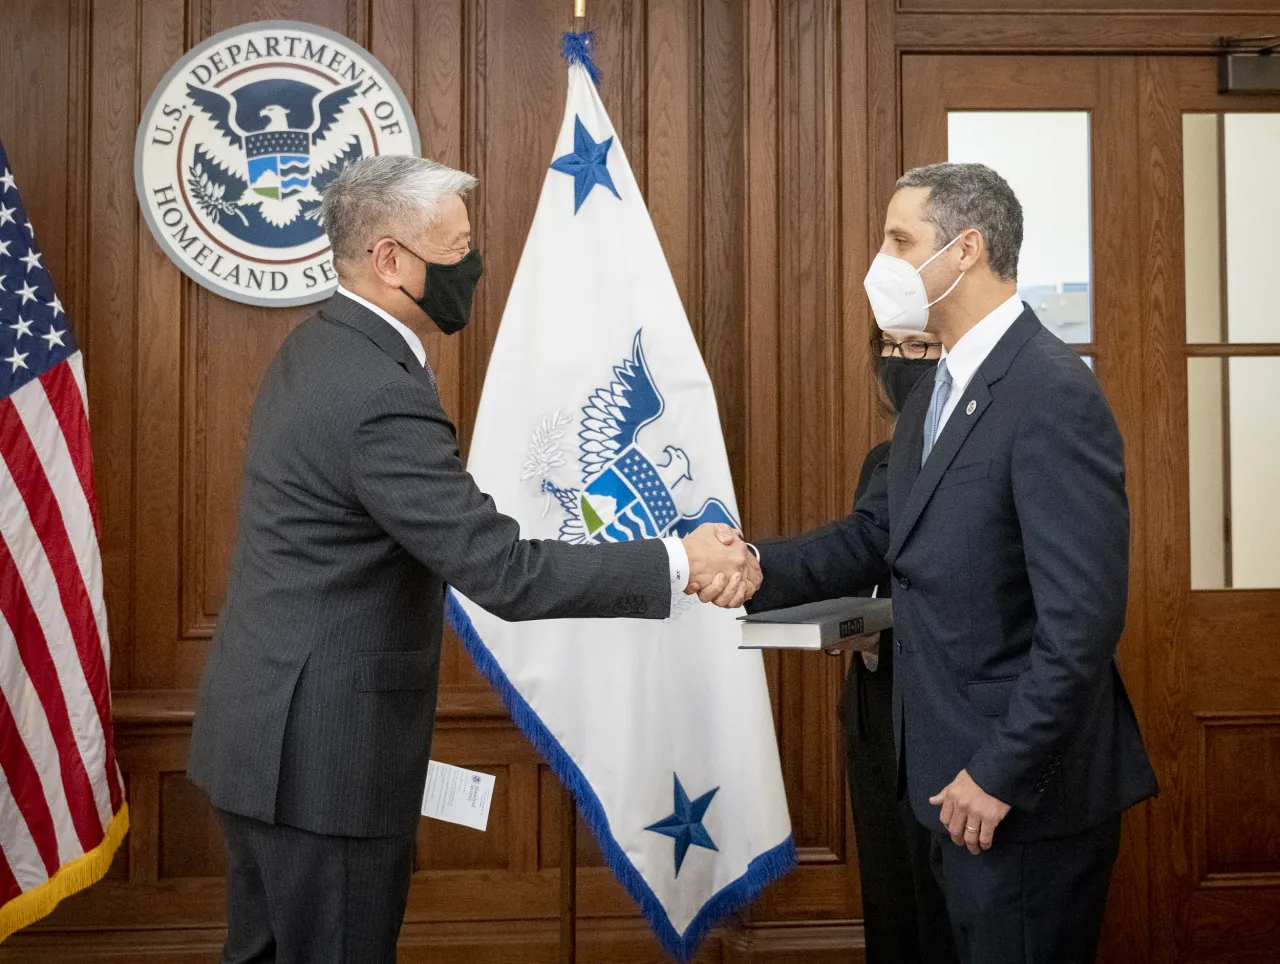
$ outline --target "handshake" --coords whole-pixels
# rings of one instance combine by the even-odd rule
[[[722,608],[738,608],[757,591],[763,580],[761,568],[753,550],[731,526],[718,523],[705,523],[681,540],[689,559],[689,581],[685,591],[686,595],[696,594],[702,602],[711,602]]]

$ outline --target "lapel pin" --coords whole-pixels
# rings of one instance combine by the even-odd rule
[[[976,400],[971,400],[968,404],[966,410],[966,414],[971,415],[975,412],[976,408]]]

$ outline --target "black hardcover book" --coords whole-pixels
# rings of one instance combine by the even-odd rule
[[[740,648],[782,648],[808,650],[873,648],[879,633],[892,626],[892,600],[854,596],[811,603],[738,617],[743,627]]]

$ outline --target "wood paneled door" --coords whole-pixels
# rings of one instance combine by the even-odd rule
[[[1280,597],[1265,562],[1248,561],[1246,525],[1274,533],[1280,511],[1273,498],[1232,520],[1231,493],[1244,500],[1259,469],[1239,440],[1254,405],[1268,404],[1272,423],[1280,402],[1280,313],[1248,306],[1251,263],[1240,216],[1229,226],[1227,208],[1247,209],[1241,191],[1256,190],[1262,210],[1280,210],[1274,158],[1270,183],[1245,184],[1253,144],[1280,144],[1280,123],[1246,141],[1229,142],[1221,115],[1280,112],[1280,97],[1220,96],[1212,57],[909,55],[902,58],[902,166],[969,157],[975,115],[999,111],[991,129],[1008,138],[1043,136],[1043,112],[1078,115],[1083,133],[1081,196],[1089,265],[1082,282],[1087,325],[1063,328],[1094,367],[1124,433],[1132,520],[1130,605],[1119,658],[1162,787],[1160,797],[1129,812],[1109,906],[1102,958],[1116,962],[1276,962],[1280,905]],[[1060,166],[1077,145],[1042,143],[1034,171]],[[1070,193],[1078,183],[1066,169],[1051,188]],[[1228,143],[1242,158],[1234,185]],[[1230,588],[1250,583],[1246,567],[1268,588]],[[1078,295],[1064,275],[1063,303]],[[1049,292],[1043,310],[1052,317],[1058,305]],[[992,155],[1009,157],[1008,144],[991,146]],[[1235,372],[1233,359],[1247,359],[1251,368]]]
[[[1275,221],[1280,201],[1280,95],[1219,95],[1213,58],[1143,58],[1138,69],[1139,141],[1135,154],[1140,174],[1142,270],[1142,320],[1146,497],[1151,524],[1147,530],[1147,737],[1165,790],[1151,810],[1152,961],[1273,962],[1280,958],[1280,581],[1274,464],[1280,397],[1280,311],[1277,307]]]

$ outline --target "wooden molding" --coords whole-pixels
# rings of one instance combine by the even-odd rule
[[[1076,52],[1145,53],[1217,53],[1217,39],[1225,35],[1253,36],[1274,34],[1278,26],[1275,14],[1234,14],[1160,13],[1124,11],[1113,13],[1044,12],[1042,6],[1028,4],[1029,10],[997,12],[898,13],[892,20],[897,50],[904,52],[983,52],[1016,53]]]
[[[56,931],[40,925],[11,937],[0,950],[0,964],[62,964],[69,960],[92,960],[97,964],[206,964],[220,953],[225,932],[220,928],[163,929],[108,932]],[[455,964],[460,960],[501,960],[510,964],[534,964],[554,959],[558,938],[557,920],[489,921],[420,924],[405,923],[397,950],[399,964]],[[692,964],[861,964],[866,947],[861,923],[838,922],[818,924],[774,926],[734,924],[710,933]],[[637,918],[583,918],[578,921],[579,954],[583,960],[625,964],[669,964],[644,922]]]
[[[113,719],[118,731],[125,732],[144,727],[191,727],[197,694],[194,689],[173,690],[118,690],[113,693]],[[458,725],[468,725],[488,721],[506,721],[509,717],[499,699],[485,683],[477,686],[441,686],[437,705],[437,729]]]

